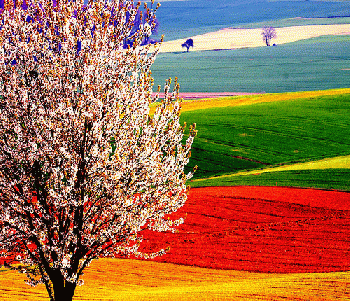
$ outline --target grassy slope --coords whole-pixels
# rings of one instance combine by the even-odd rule
[[[334,35],[336,36],[329,35],[325,35],[327,36],[323,36],[297,41],[290,44],[293,45],[307,45],[327,43],[347,42],[349,42],[350,40],[350,36],[348,35]]]
[[[207,109],[215,107],[216,108],[231,107],[235,106],[250,105],[261,103],[265,103],[285,101],[290,100],[296,100],[319,97],[322,96],[336,96],[346,94],[350,94],[350,88],[344,88],[342,89],[335,89],[315,91],[290,92],[288,93],[264,94],[248,96],[244,96],[226,97],[203,99],[187,100],[182,102],[181,113],[186,112]]]
[[[199,132],[193,150],[190,164],[200,166],[196,175],[197,179],[227,174],[238,173],[232,177],[223,177],[208,181],[191,182],[191,186],[259,184],[276,184],[276,172],[273,176],[265,174],[254,176],[262,168],[268,168],[304,162],[315,161],[330,157],[346,156],[350,154],[350,139],[348,135],[350,128],[350,117],[348,113],[350,106],[350,95],[317,96],[317,92],[295,93],[263,95],[251,97],[238,97],[202,102],[204,109],[193,111],[201,105],[200,101],[184,103],[183,108],[182,119],[188,123],[196,122]],[[284,186],[306,186],[343,189],[348,190],[348,172],[345,168],[350,168],[349,159],[347,157],[326,161],[316,162],[311,165],[304,165],[286,168],[270,170],[283,172],[282,177]],[[318,91],[319,94],[327,93],[331,94],[349,92],[346,90],[336,91]],[[334,183],[329,180],[333,172],[337,179]],[[253,170],[252,174],[240,174],[244,170]],[[250,104],[256,102],[262,102],[246,106],[241,105],[245,103]],[[326,167],[328,172],[318,171]],[[308,170],[301,173],[292,170],[301,170]],[[330,168],[343,168],[336,171]],[[288,175],[292,177],[288,183]],[[214,108],[208,108],[211,104]],[[224,107],[225,103],[229,106]]]
[[[238,27],[241,28],[260,28],[266,26],[271,26],[276,28],[283,27],[297,26],[314,25],[318,25],[341,24],[349,24],[350,22],[350,17],[328,18],[303,18],[295,17],[293,18],[289,18],[273,20],[266,21],[247,24],[242,24]]]
[[[75,300],[199,300],[322,300],[346,299],[350,297],[347,288],[350,283],[350,272],[345,272],[322,274],[266,274],[206,269],[200,268],[131,260],[101,259],[92,263],[84,277],[86,284],[76,290]],[[0,270],[0,300],[48,300],[43,284],[33,289],[23,283],[25,277],[15,272]]]

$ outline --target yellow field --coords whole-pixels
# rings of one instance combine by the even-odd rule
[[[234,106],[249,105],[259,103],[292,100],[302,99],[329,95],[337,95],[346,94],[350,93],[350,88],[344,88],[340,89],[337,89],[314,91],[290,92],[286,93],[274,93],[254,95],[244,96],[234,96],[214,98],[201,99],[187,100],[182,101],[181,106],[181,112],[192,111],[217,107],[227,107]],[[152,103],[150,113],[153,114],[157,105]]]
[[[204,181],[208,179],[216,179],[235,176],[253,175],[259,173],[259,174],[269,172],[291,171],[302,170],[314,170],[337,169],[350,169],[350,156],[341,156],[337,157],[331,158],[326,158],[321,160],[302,163],[298,163],[289,165],[285,165],[271,168],[260,169],[243,172],[239,172],[231,174],[221,175],[223,176],[209,177],[210,178],[192,180],[193,182],[197,182]]]
[[[350,272],[344,272],[317,274],[265,274],[222,270],[218,270],[134,260],[101,259],[92,263],[84,277],[85,285],[77,288],[74,300],[192,300],[350,300]],[[0,270],[0,300],[48,300],[45,290],[43,285],[32,289],[23,282],[24,276],[12,271]]]
[[[346,88],[342,89],[325,90],[317,91],[296,92],[282,93],[278,93],[264,94],[249,96],[235,96],[219,98],[207,99],[196,100],[182,101],[182,112],[188,111],[192,111],[201,109],[205,109],[215,107],[225,107],[232,106],[249,105],[257,103],[270,102],[292,100],[302,99],[328,95],[338,95],[350,93],[350,88]]]

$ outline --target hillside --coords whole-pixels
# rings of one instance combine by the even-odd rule
[[[155,88],[159,85],[164,86],[165,80],[169,77],[178,77],[181,92],[222,92],[275,93],[299,91],[309,91],[342,88],[350,87],[350,36],[337,36],[338,40],[329,37],[286,44],[275,47],[263,47],[217,51],[195,51],[175,53],[160,53],[152,67],[152,75],[155,81]]]
[[[164,85],[165,78],[178,76],[182,92],[264,92],[273,93],[295,91],[307,91],[349,87],[349,31],[346,24],[350,24],[349,11],[350,1],[267,1],[263,0],[231,1],[212,1],[188,0],[186,1],[165,1],[157,13],[159,24],[157,40],[163,33],[166,37],[162,47],[163,53],[159,54],[152,68],[152,75],[155,80],[155,86]],[[273,42],[279,47],[255,47],[263,45],[260,28],[266,25],[277,27],[277,37]],[[188,54],[180,45],[189,37],[194,37],[194,47]],[[233,49],[235,50],[216,51],[219,49]]]
[[[176,76],[187,99],[182,104],[181,123],[191,124],[197,123],[198,134],[193,145],[192,155],[187,171],[198,165],[194,178],[188,181],[188,199],[171,218],[185,217],[177,232],[151,232],[144,223],[138,228],[131,222],[118,242],[140,230],[143,240],[139,250],[151,253],[166,249],[166,255],[150,260],[129,257],[94,259],[82,276],[85,285],[77,287],[74,300],[172,301],[225,300],[304,300],[317,301],[350,300],[350,34],[350,0],[305,0],[159,0],[162,5],[158,12],[159,32],[156,38],[165,33],[165,41],[152,69],[155,86],[164,84],[165,79]],[[53,221],[54,231],[48,236],[63,238],[57,243],[66,246],[67,256],[57,251],[57,244],[51,244],[52,257],[61,256],[60,270],[65,273],[73,253],[85,249],[72,247],[68,243],[80,238],[79,227],[94,233],[85,237],[93,248],[92,239],[111,241],[115,228],[98,223],[98,215],[90,228],[82,214],[89,216],[95,212],[77,202],[75,209],[58,211],[52,206],[50,212],[75,214],[62,223]],[[0,261],[0,300],[37,301],[49,299],[43,283],[33,288],[25,283],[26,276],[1,265],[8,257]],[[105,207],[105,191],[98,188],[96,193],[85,193],[88,205],[110,209],[104,216],[128,224],[131,216],[138,218],[137,213],[125,202],[126,211],[121,213],[117,206]],[[150,207],[141,204],[143,188],[130,181],[122,185],[137,187],[128,196],[127,202],[141,207],[141,218],[150,213]],[[264,47],[260,33],[263,25],[278,27],[277,47]],[[163,210],[169,208],[157,196],[174,196],[173,191],[164,192],[171,183],[165,178],[163,185],[150,196],[153,203]],[[25,203],[40,208],[47,189],[36,180],[37,196]],[[181,41],[194,36],[196,46],[187,53],[181,49]],[[94,15],[107,27],[109,13]],[[132,90],[138,89],[144,77],[134,77]],[[63,229],[70,231],[72,240],[56,234]],[[95,122],[85,119],[85,134]],[[78,174],[78,184],[86,185],[80,179],[90,175],[84,172]],[[127,163],[137,154],[121,157]],[[136,128],[130,135],[146,132],[142,129]],[[44,235],[38,235],[42,244],[48,243]],[[100,225],[105,232],[100,235],[95,233]],[[36,215],[45,218],[45,208]],[[30,218],[36,212],[24,209]],[[75,37],[77,50],[81,45],[79,38]],[[21,193],[21,186],[17,183],[13,188]],[[12,202],[7,202],[12,209],[19,211]],[[2,232],[11,238],[14,231]],[[77,8],[77,20],[83,21]],[[20,225],[15,231],[27,231]],[[80,147],[85,161],[85,148]],[[41,253],[50,249],[39,247]],[[211,94],[212,98],[197,98]],[[155,182],[163,180],[157,174]],[[137,170],[130,170],[132,174],[139,174]],[[103,251],[110,255],[108,246]],[[137,59],[134,68],[140,68]],[[90,131],[92,139],[96,131]]]
[[[323,300],[346,299],[350,297],[347,288],[350,284],[349,269],[349,246],[350,196],[348,192],[280,187],[212,187],[191,189],[186,203],[177,214],[187,218],[177,233],[161,233],[155,234],[145,231],[143,250],[152,251],[171,246],[169,253],[157,259],[160,263],[145,261],[113,259],[100,259],[91,265],[84,276],[86,285],[77,288],[76,300],[165,300],[196,300],[205,294],[209,300],[221,299],[240,300]],[[257,166],[264,167],[260,174],[270,178],[261,181],[258,185],[266,185],[266,180],[293,185],[294,178],[287,173],[299,172],[299,179],[307,186],[319,186],[321,181],[331,189],[335,178],[349,191],[349,141],[347,135],[350,125],[349,113],[350,98],[348,89],[336,90],[243,96],[190,101],[183,101],[182,121],[197,122],[199,131],[191,164],[199,164],[199,175],[223,173],[219,168],[232,159],[228,165],[237,167],[237,173],[232,175],[232,170],[224,169],[230,174],[203,181],[194,181],[189,184],[210,185],[252,185]],[[0,271],[0,300],[47,300],[44,286],[32,289],[24,284],[24,276],[3,268]],[[328,175],[309,180],[305,174],[313,169]],[[248,154],[245,158],[232,158],[232,151]],[[198,150],[204,150],[198,156]]]
[[[225,28],[219,30],[201,35],[191,36],[194,42],[193,51],[224,50],[266,46],[261,36],[262,28]],[[305,40],[322,36],[340,36],[350,34],[350,24],[330,24],[328,25],[312,25],[294,26],[275,28],[277,37],[273,39],[271,43],[278,45],[286,44],[302,40]],[[183,52],[184,50],[181,46],[185,41],[182,39],[164,42],[161,47],[160,52]]]
[[[218,270],[141,261],[104,259],[92,263],[86,272],[84,286],[77,287],[75,300],[109,300],[138,301],[142,300],[157,301],[167,300],[172,301],[202,300],[205,294],[207,300],[292,300],[302,300],[319,301],[321,296],[323,300],[346,300],[349,296],[347,288],[350,283],[350,272],[344,272],[321,274],[268,274]],[[4,301],[22,300],[33,301],[48,300],[43,284],[31,289],[24,283],[24,275],[8,271],[0,270],[0,299]]]
[[[202,300],[204,295],[209,300],[346,300],[350,297],[348,288],[350,284],[349,265],[349,229],[348,225],[350,220],[349,193],[303,189],[246,187],[238,187],[221,189],[214,188],[191,189],[189,199],[179,214],[187,216],[185,223],[179,227],[179,233],[161,233],[154,235],[145,234],[146,246],[156,249],[172,246],[167,255],[156,259],[162,263],[146,261],[119,259],[100,259],[92,263],[83,277],[85,285],[77,288],[75,300]],[[23,284],[25,276],[2,268],[0,272],[0,300],[47,300],[44,285],[32,288]]]
[[[309,18],[327,18],[337,16],[349,16],[350,1],[279,1],[257,0],[213,0],[209,1],[195,0],[188,0],[186,1],[159,1],[162,5],[157,14],[157,17],[160,25],[158,30],[159,36],[164,34],[167,41],[184,38],[209,32],[228,27],[248,26],[251,27],[258,22],[263,23],[271,22],[298,17]]]

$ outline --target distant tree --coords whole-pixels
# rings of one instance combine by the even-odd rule
[[[150,69],[161,46],[141,46],[145,36],[149,36],[155,26],[153,22],[154,10],[150,10],[149,17],[134,34],[134,42],[127,50],[123,49],[123,40],[131,34],[139,5],[133,6],[133,0],[91,0],[86,5],[84,0],[55,0],[51,1],[33,0],[0,0],[0,254],[11,268],[26,274],[30,285],[44,283],[52,301],[71,301],[85,269],[95,258],[131,255],[146,258],[164,254],[165,250],[156,250],[150,254],[141,253],[138,248],[142,242],[142,230],[175,231],[175,227],[183,222],[182,218],[172,218],[171,214],[183,206],[187,198],[186,183],[193,173],[184,174],[184,169],[189,160],[191,146],[196,133],[195,126],[190,127],[189,136],[184,142],[184,127],[180,123],[180,102],[177,82],[170,90],[170,80],[166,82],[163,101],[158,102],[158,96],[152,96],[153,82]],[[151,103],[158,104],[153,115],[149,113]]]
[[[189,52],[189,48],[192,47],[193,49],[193,39],[189,38],[191,39],[187,39],[185,43],[182,44],[182,47],[187,49],[187,52]]]
[[[263,39],[266,44],[266,46],[270,46],[270,43],[271,39],[276,38],[277,36],[275,28],[270,26],[271,27],[263,27],[262,32]]]

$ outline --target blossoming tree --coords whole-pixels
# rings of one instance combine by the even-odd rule
[[[141,24],[132,37],[133,45],[123,49],[123,41],[130,36],[140,4],[135,5],[131,0],[91,1],[85,5],[83,0],[16,0],[0,0],[0,253],[6,257],[7,265],[27,274],[29,285],[44,283],[51,300],[71,300],[84,269],[96,258],[132,255],[146,258],[163,254],[165,250],[157,250],[151,254],[144,254],[138,251],[144,229],[159,231],[173,230],[183,219],[170,220],[168,216],[182,206],[186,200],[186,182],[193,174],[184,175],[184,167],[188,163],[192,141],[196,133],[195,126],[190,127],[189,136],[183,144],[184,128],[179,122],[178,83],[170,90],[170,81],[166,82],[164,99],[159,102],[152,92],[153,83],[150,68],[161,45],[141,45],[144,38],[152,34],[156,9],[145,7]],[[150,114],[150,105],[157,102],[154,114]]]
[[[262,28],[262,30],[261,34],[263,38],[263,40],[266,44],[266,46],[270,46],[270,42],[272,38],[273,39],[277,37],[276,31],[274,27],[268,26],[266,26]]]

